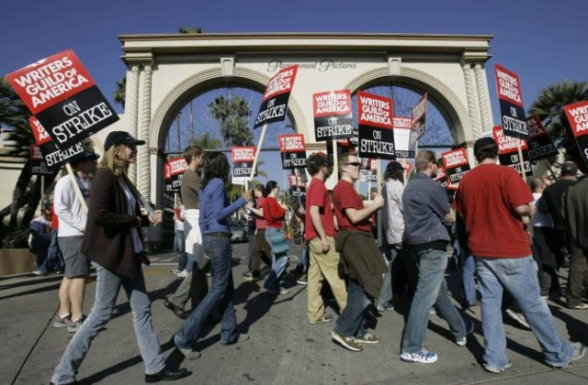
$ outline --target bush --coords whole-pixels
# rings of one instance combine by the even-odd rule
[[[0,225],[0,247],[5,249],[28,248],[28,243],[29,229],[26,228],[22,229],[9,227],[4,225]]]

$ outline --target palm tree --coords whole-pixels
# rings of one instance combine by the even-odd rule
[[[120,80],[116,82],[116,87],[117,87],[113,95],[113,99],[115,103],[121,105],[124,111],[125,106],[126,88],[126,75],[124,75]]]
[[[238,96],[234,96],[229,100],[222,96],[218,96],[209,105],[210,116],[219,122],[220,126],[221,135],[226,146],[244,146],[253,145],[253,136],[248,126],[248,117],[252,114],[247,102]]]
[[[198,146],[205,150],[218,149],[222,147],[222,142],[218,139],[212,138],[208,132],[204,132],[200,137],[193,138],[195,139],[190,140],[190,144]]]
[[[546,129],[554,141],[562,140],[565,142],[567,137],[567,133],[571,132],[569,123],[566,117],[563,107],[570,104],[582,101],[588,100],[588,82],[574,82],[569,80],[565,80],[541,90],[537,98],[531,105],[529,109],[529,114],[536,114],[544,124]]]
[[[0,223],[6,215],[10,214],[9,225],[13,228],[17,226],[17,220],[19,212],[24,206],[28,205],[24,213],[21,227],[27,228],[29,223],[33,216],[40,199],[40,188],[41,180],[45,179],[45,187],[51,184],[56,174],[52,177],[40,178],[36,178],[34,183],[31,186],[31,181],[33,176],[31,170],[30,147],[35,141],[28,120],[31,114],[21,100],[10,86],[4,79],[0,77],[0,126],[10,127],[7,140],[15,143],[9,153],[15,156],[22,157],[26,159],[13,191],[13,199],[11,204],[0,211]]]

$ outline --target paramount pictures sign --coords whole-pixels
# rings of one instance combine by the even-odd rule
[[[357,68],[357,62],[353,62],[341,61],[326,58],[324,59],[315,61],[307,62],[284,62],[279,59],[273,59],[268,62],[267,72],[274,72],[297,64],[299,69],[307,69],[316,70],[320,72],[325,72],[331,70],[349,70]]]

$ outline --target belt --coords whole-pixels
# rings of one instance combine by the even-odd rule
[[[214,233],[208,233],[203,235],[206,237],[225,238],[231,238],[232,234],[231,233],[221,232],[212,232]]]

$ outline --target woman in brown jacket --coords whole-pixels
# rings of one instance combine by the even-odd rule
[[[146,143],[132,137],[128,132],[114,131],[109,134],[105,142],[105,152],[93,182],[86,229],[81,251],[96,263],[97,281],[95,302],[89,315],[68,345],[52,378],[51,384],[76,384],[75,375],[90,347],[91,342],[111,317],[121,285],[127,294],[133,314],[134,327],[141,356],[145,364],[145,382],[179,379],[191,374],[184,368],[178,370],[167,368],[151,318],[151,309],[141,265],[141,257],[143,253],[143,245],[139,227],[154,223],[162,222],[162,211],[156,211],[151,218],[140,214],[136,189],[125,175],[129,164],[136,162],[137,146]]]

